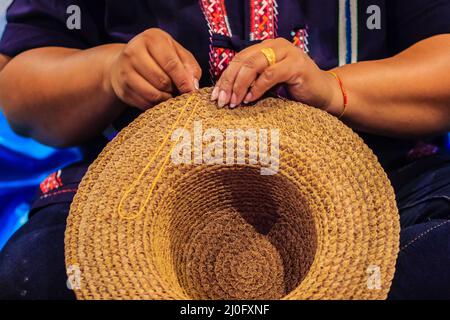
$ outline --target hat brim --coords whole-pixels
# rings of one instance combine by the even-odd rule
[[[65,238],[66,267],[79,270],[80,282],[75,292],[78,299],[204,299],[237,298],[328,299],[386,299],[394,273],[399,241],[399,221],[394,192],[386,175],[373,153],[351,129],[327,113],[298,103],[271,98],[258,102],[256,106],[234,110],[218,109],[209,101],[209,89],[196,94],[197,108],[193,117],[188,119],[187,115],[194,106],[191,102],[182,123],[192,129],[195,121],[201,121],[204,130],[211,127],[224,133],[229,128],[279,130],[279,168],[275,175],[260,175],[261,166],[257,164],[230,165],[224,164],[177,164],[163,161],[171,151],[171,142],[161,145],[190,96],[185,95],[166,102],[144,113],[110,143],[91,166],[82,182],[71,207]],[[255,213],[273,210],[276,205],[278,223],[274,223],[258,234],[254,228],[246,229],[245,224],[258,219]],[[260,269],[245,268],[255,274],[250,278],[233,269],[233,260],[244,263],[252,259],[259,261]],[[234,288],[227,278],[234,277],[255,290]],[[290,258],[290,266],[279,272],[284,276],[277,277],[279,262]],[[252,204],[261,204],[263,209],[252,210]],[[154,163],[148,162],[161,146]],[[285,245],[286,257],[273,246],[279,249]],[[296,269],[299,275],[285,276]],[[264,192],[274,197],[270,203]],[[210,240],[218,233],[225,236]],[[251,203],[243,209],[242,202]]]

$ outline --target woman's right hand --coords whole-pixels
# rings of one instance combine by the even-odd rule
[[[179,44],[167,33],[159,29],[149,29],[134,38],[127,45],[121,45],[118,51],[107,64],[106,79],[107,88],[122,101],[128,105],[136,107],[142,110],[146,110],[159,103],[169,99],[177,94],[187,93],[198,89],[201,76],[201,69],[193,55]]]

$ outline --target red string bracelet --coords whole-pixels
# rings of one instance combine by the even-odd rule
[[[343,110],[341,114],[339,115],[338,119],[341,119],[344,115],[347,109],[348,103],[348,97],[342,81],[338,74],[337,74],[334,72],[330,71],[329,73],[334,76],[337,80],[339,84],[343,97],[344,101]]]

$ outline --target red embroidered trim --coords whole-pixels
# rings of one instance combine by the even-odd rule
[[[66,190],[62,190],[54,192],[47,194],[42,195],[40,198],[40,200],[45,199],[49,197],[55,196],[60,194],[71,193],[75,193],[79,190],[77,189],[64,189]]]
[[[236,54],[233,50],[224,48],[219,48],[212,46],[212,34],[219,34],[224,36],[231,37],[232,35],[231,29],[228,22],[228,18],[224,1],[222,0],[200,0],[200,5],[208,23],[210,35],[211,35],[210,42],[210,72],[212,81],[214,82],[218,79]]]
[[[277,8],[277,4],[275,0],[250,0],[251,22],[251,29],[250,40],[261,40],[272,39],[276,37],[277,23],[278,22],[277,17],[278,13]]]
[[[61,170],[58,171],[49,175],[40,185],[41,192],[44,194],[48,193],[53,190],[57,189],[63,186],[63,184],[61,178]]]
[[[293,41],[294,45],[298,47],[304,51],[305,53],[309,53],[309,36],[308,32],[306,26],[306,28],[292,31],[291,36],[293,37]]]
[[[212,34],[218,34],[232,38],[232,32],[229,24],[224,0],[200,0],[200,5],[208,23],[210,35],[210,72],[213,83],[218,79],[234,57],[236,53],[233,49],[219,48],[212,46]],[[250,40],[262,40],[275,38],[278,25],[278,6],[276,0],[250,0],[251,21],[250,22],[251,27]]]
[[[224,1],[218,0],[200,0],[201,6],[208,22],[211,30],[215,33],[230,37],[232,36],[231,30],[228,23],[228,19],[225,5]]]

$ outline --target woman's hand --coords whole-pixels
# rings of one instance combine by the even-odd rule
[[[177,93],[186,93],[198,89],[198,83],[201,76],[201,69],[193,55],[179,44],[167,33],[159,29],[149,29],[134,38],[115,55],[107,68],[106,83],[118,98],[127,104],[145,110],[161,102],[169,99]]]
[[[304,103],[326,110],[334,114],[338,114],[342,111],[343,103],[343,97],[339,85],[334,76],[320,69],[308,55],[288,41],[282,38],[267,40],[259,44],[247,48],[236,55],[217,83],[212,95],[211,100],[218,100],[219,108],[228,105],[232,108],[238,106],[242,103],[247,104],[256,100],[276,85],[283,84],[295,100]],[[276,54],[276,63],[270,67],[268,60],[260,50],[264,48],[271,48]]]

